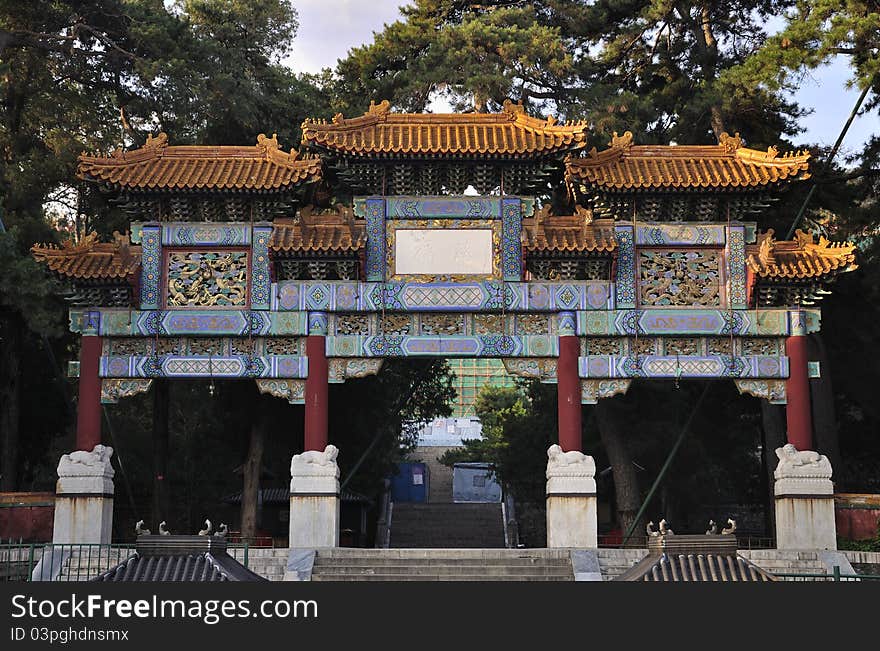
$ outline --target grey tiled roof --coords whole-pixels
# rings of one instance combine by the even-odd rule
[[[92,579],[97,582],[208,582],[231,581],[267,581],[263,577],[251,571],[226,553],[226,540],[211,536],[161,536],[149,535],[138,537],[136,551],[130,557],[118,565]]]
[[[622,581],[667,582],[761,582],[777,580],[774,576],[737,554],[735,535],[682,536],[667,535],[648,539],[648,556],[616,579]]]

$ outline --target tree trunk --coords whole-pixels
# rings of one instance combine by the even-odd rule
[[[614,399],[605,398],[598,401],[595,412],[601,441],[612,467],[618,520],[621,529],[625,533],[633,522],[641,504],[641,496],[637,474],[622,430],[622,423],[618,405]],[[636,535],[640,535],[637,524]]]
[[[8,313],[0,321],[0,436],[2,463],[0,467],[0,490],[13,491],[18,488],[19,466],[19,431],[20,409],[20,352],[22,341],[22,333],[21,322],[16,314]]]
[[[700,54],[702,76],[708,88],[714,85],[718,78],[718,44],[712,28],[711,4],[707,2],[699,6],[698,15],[693,17],[692,30],[695,40],[695,46]],[[727,130],[720,104],[714,102],[710,107],[710,124],[716,139]],[[691,14],[686,7],[678,7],[678,11],[682,19],[691,18]]]
[[[246,459],[243,466],[243,484],[241,508],[241,535],[244,540],[249,540],[255,536],[258,522],[258,506],[260,486],[260,475],[264,448],[265,430],[266,421],[260,410],[251,423],[249,431],[249,445]]]
[[[786,429],[784,408],[780,405],[771,404],[765,399],[760,399],[763,437],[763,455],[764,475],[767,489],[765,505],[766,520],[768,531],[772,535],[775,530],[774,472],[778,462],[775,450],[786,443]]]
[[[834,483],[839,487],[844,486],[843,475],[843,466],[840,453],[839,438],[839,427],[836,417],[829,362],[825,345],[821,334],[817,333],[809,336],[807,342],[809,359],[818,360],[820,368],[820,377],[809,380],[811,397],[814,439],[815,450],[827,456],[832,466]]]
[[[170,517],[169,510],[168,477],[167,473],[169,444],[169,380],[157,378],[153,382],[153,501],[152,524],[158,532],[158,524],[163,520],[167,521]]]

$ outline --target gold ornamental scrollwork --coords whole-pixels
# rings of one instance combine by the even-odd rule
[[[581,400],[582,404],[596,404],[599,399],[611,397],[620,394],[625,394],[628,390],[631,384],[631,379],[594,379],[590,380],[586,379],[581,380]]]
[[[285,399],[291,404],[304,404],[305,384],[305,380],[301,379],[265,379],[261,378],[255,380],[260,393],[268,394],[276,397]]]
[[[121,399],[149,391],[153,381],[152,379],[136,378],[103,378],[101,384],[101,402],[105,404],[115,404]]]

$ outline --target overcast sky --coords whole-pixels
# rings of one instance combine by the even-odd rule
[[[316,72],[325,67],[335,68],[337,60],[344,57],[350,48],[370,42],[374,33],[382,30],[384,25],[400,18],[398,8],[401,0],[293,0],[299,14],[300,27],[293,45],[293,52],[288,62],[297,72]],[[848,71],[845,59],[840,57],[835,64],[806,76],[796,97],[802,107],[813,109],[813,113],[801,121],[806,131],[794,139],[797,145],[816,142],[830,146],[836,139],[858,96],[858,92],[845,87]],[[843,153],[857,149],[874,132],[880,131],[876,113],[858,117],[851,127],[843,144]]]

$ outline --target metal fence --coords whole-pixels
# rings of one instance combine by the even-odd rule
[[[632,536],[624,543],[621,535],[598,535],[598,546],[601,548],[632,548],[643,549],[647,547],[647,537],[643,535],[639,536]],[[737,536],[737,548],[741,550],[774,549],[776,545],[775,539],[771,537],[741,536]]]
[[[81,544],[13,543],[0,545],[0,581],[88,581],[120,564],[135,553],[135,544]],[[247,567],[249,563],[249,543],[227,545],[228,554]]]
[[[840,581],[880,581],[880,575],[866,574],[842,574],[840,566],[833,566],[832,573],[796,573],[774,572],[773,575],[778,578],[787,581],[831,581],[835,582]]]

